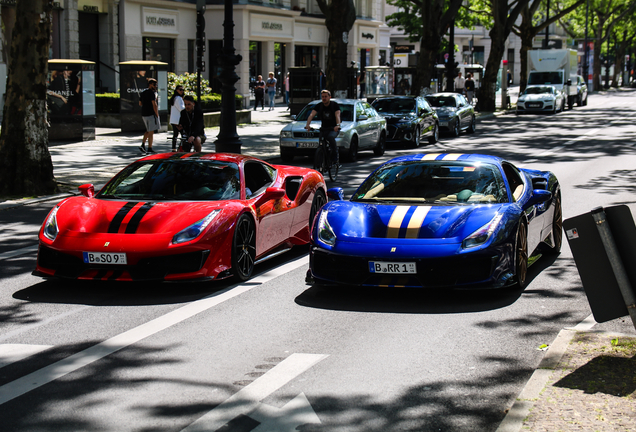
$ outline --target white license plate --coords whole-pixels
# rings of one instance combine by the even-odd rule
[[[317,147],[317,143],[311,142],[297,142],[296,144],[297,148],[312,148]]]
[[[439,125],[442,126],[448,126],[449,122],[439,122]]]
[[[372,273],[395,274],[416,274],[416,262],[393,262],[369,261],[369,271]]]
[[[537,108],[542,107],[542,104],[540,103],[527,103],[527,106],[530,108]]]
[[[96,264],[127,265],[127,257],[125,253],[118,253],[96,252],[83,252],[83,259],[85,263],[90,264]]]

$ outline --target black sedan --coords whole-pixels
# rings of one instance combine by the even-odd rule
[[[465,131],[469,133],[475,132],[476,125],[474,108],[463,95],[455,93],[445,92],[425,96],[428,103],[436,110],[439,120],[439,125],[441,130],[450,132],[455,137],[459,136],[461,131]]]
[[[438,141],[439,137],[439,124],[437,114],[423,97],[407,96],[395,96],[376,99],[372,104],[376,111],[386,119],[387,123],[387,142],[406,142],[415,147],[419,146],[422,138],[427,137],[430,144]]]

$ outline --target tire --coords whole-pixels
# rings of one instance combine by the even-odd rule
[[[589,95],[590,94],[586,95],[585,100],[583,102],[583,106],[587,106],[588,104],[588,99]]]
[[[552,230],[554,245],[547,250],[551,254],[559,254],[562,246],[563,234],[562,207],[560,195],[557,195],[555,198],[553,221],[552,222]]]
[[[459,137],[460,133],[460,127],[459,122],[460,124],[460,119],[458,118],[456,118],[453,129],[452,134],[455,137]]]
[[[358,140],[357,136],[354,136],[351,141],[348,153],[347,154],[347,160],[350,162],[354,162],[357,160],[358,148]]]
[[[467,131],[467,132],[471,134],[475,132],[476,130],[476,121],[475,116],[472,116],[471,124],[470,125]]]
[[[323,168],[327,171],[328,171],[329,177],[331,181],[336,181],[338,175],[339,169],[339,156],[336,162],[337,163],[330,163],[326,161],[324,163],[328,165]]]
[[[515,272],[514,279],[518,288],[523,290],[526,286],[527,280],[528,258],[527,227],[525,222],[520,222],[517,232],[515,244]]]
[[[573,97],[568,97],[568,109],[571,110],[572,110],[574,106],[574,102],[575,102]]]
[[[421,132],[419,127],[416,127],[415,132],[414,130],[412,145],[413,148],[417,148],[420,146],[421,142]]]
[[[374,155],[377,156],[381,156],[385,153],[386,145],[386,137],[384,133],[385,132],[380,132],[380,137],[376,146],[374,149]]]
[[[435,124],[434,122],[434,127],[433,134],[429,137],[428,138],[428,142],[431,144],[438,142],[439,138],[439,127],[437,121]]]
[[[320,172],[324,174],[323,170],[324,152],[324,148],[322,147],[318,147],[314,155],[313,169]]]
[[[309,224],[309,228],[310,232],[316,215],[321,208],[326,204],[327,200],[324,193],[322,189],[318,189],[314,195],[312,202],[310,213]]]
[[[254,222],[248,215],[244,214],[239,217],[236,224],[234,233],[232,251],[232,269],[233,273],[240,281],[244,281],[250,278],[253,272],[256,254],[256,245]]]
[[[289,149],[285,148],[280,148],[280,153],[282,161],[286,163],[290,163],[293,161],[294,157],[294,152]]]

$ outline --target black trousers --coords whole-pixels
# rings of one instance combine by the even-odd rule
[[[260,100],[260,103],[263,109],[264,109],[264,92],[257,92],[259,91],[255,92],[255,101],[254,110],[256,110]]]

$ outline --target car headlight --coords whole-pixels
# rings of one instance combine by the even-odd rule
[[[216,209],[209,213],[206,217],[191,225],[174,235],[172,242],[174,244],[178,244],[196,239],[214,219],[221,211],[220,209]]]
[[[281,131],[280,136],[280,138],[291,138],[292,136],[292,131]]]
[[[56,206],[51,212],[48,217],[44,225],[43,233],[45,237],[52,241],[54,241],[56,237],[59,232],[59,229],[57,223],[56,216],[59,206]]]
[[[466,249],[482,245],[488,241],[497,227],[500,221],[504,214],[497,214],[492,220],[471,234],[470,236],[466,237],[462,243],[462,248]]]
[[[334,232],[327,219],[328,211],[323,211],[320,215],[318,222],[318,236],[320,240],[328,245],[335,246],[336,236]]]

